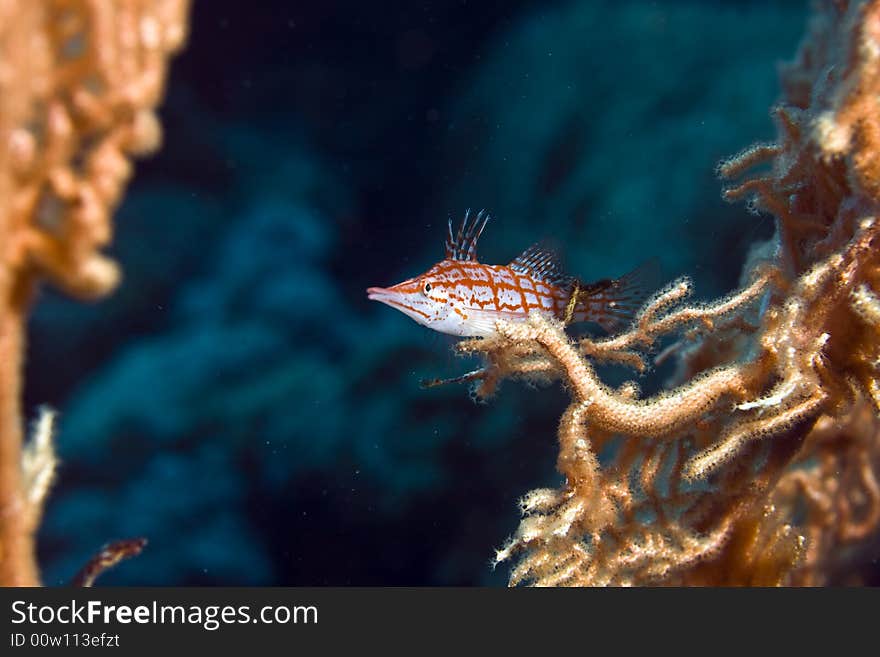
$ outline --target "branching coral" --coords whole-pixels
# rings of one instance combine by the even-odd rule
[[[875,542],[880,521],[880,307],[877,251],[880,231],[880,2],[819,2],[811,30],[795,62],[783,70],[784,99],[774,112],[780,129],[777,143],[756,145],[719,166],[721,177],[733,181],[723,194],[728,200],[747,199],[752,208],[771,212],[777,219],[777,239],[755,252],[745,269],[745,285],[727,298],[713,304],[680,307],[690,288],[686,279],[673,284],[646,303],[630,330],[605,340],[571,340],[560,325],[536,315],[524,324],[499,324],[500,338],[462,342],[461,351],[484,354],[488,365],[472,375],[478,395],[490,395],[503,377],[562,378],[573,398],[560,423],[558,468],[565,478],[562,488],[531,491],[521,502],[524,517],[516,534],[497,555],[497,562],[518,558],[509,581],[542,585],[629,584],[819,584],[841,580]],[[678,372],[664,393],[643,400],[634,382],[612,390],[600,381],[590,362],[597,359],[643,370],[659,337],[678,331],[683,338],[660,356],[679,356]],[[767,162],[768,172],[751,173]]]
[[[119,280],[117,265],[98,252],[111,238],[110,219],[131,174],[130,157],[147,153],[159,146],[160,131],[154,110],[163,93],[168,56],[184,43],[189,0],[121,0],[115,3],[92,0],[0,0],[0,584],[32,585],[39,582],[32,541],[41,506],[30,504],[22,470],[20,394],[24,320],[35,284],[44,277],[77,296],[93,298],[108,293]]]

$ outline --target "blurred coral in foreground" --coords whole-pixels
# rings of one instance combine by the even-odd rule
[[[497,562],[516,559],[510,584],[563,585],[701,584],[740,585],[848,583],[878,550],[877,530],[880,525],[880,383],[880,272],[876,255],[880,231],[880,2],[818,2],[810,31],[794,62],[782,70],[783,99],[775,111],[779,140],[754,146],[720,165],[727,200],[747,199],[753,209],[771,212],[777,219],[777,238],[754,249],[745,269],[743,287],[726,298],[707,305],[682,306],[691,286],[687,279],[674,282],[647,303],[629,332],[602,340],[568,338],[561,326],[535,315],[525,324],[501,326],[503,338],[463,341],[459,349],[488,358],[477,393],[487,396],[501,378],[563,379],[573,398],[560,423],[558,468],[566,478],[561,488],[534,490],[521,500],[524,517],[517,532],[497,554]],[[675,331],[681,338],[654,359],[679,358],[678,372],[665,393],[642,400],[634,382],[612,390],[599,380],[590,362],[613,362],[642,372],[658,339]]]
[[[34,585],[40,582],[34,558],[33,537],[54,467],[51,445],[51,415],[45,414],[38,422],[33,445],[22,453],[21,380],[25,320],[36,283],[44,277],[77,297],[96,298],[112,290],[120,278],[117,265],[98,251],[111,240],[111,218],[131,174],[131,157],[152,152],[160,143],[160,128],[153,110],[162,98],[169,54],[180,48],[186,36],[188,0],[121,0],[115,3],[80,0],[0,0],[0,249],[0,509],[0,584]]]

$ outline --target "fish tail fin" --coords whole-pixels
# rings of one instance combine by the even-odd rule
[[[617,332],[630,324],[644,304],[652,295],[657,288],[661,272],[659,261],[654,257],[628,273],[616,279],[607,279],[586,285],[577,281],[573,282],[573,294],[578,295],[574,310],[575,317],[583,317],[585,321],[597,322],[608,333]]]

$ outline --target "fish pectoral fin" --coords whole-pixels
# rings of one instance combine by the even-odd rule
[[[468,329],[468,335],[475,337],[485,337],[492,336],[497,334],[497,323],[500,321],[510,322],[523,321],[525,317],[516,313],[486,310],[470,310],[466,322]]]
[[[472,313],[467,321],[470,335],[485,337],[497,334],[497,322],[502,318],[500,313],[491,313],[485,312]]]

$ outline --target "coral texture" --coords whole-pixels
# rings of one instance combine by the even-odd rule
[[[153,111],[162,96],[168,57],[185,41],[188,0],[122,0],[114,3],[83,0],[1,0],[0,5],[0,465],[0,584],[34,585],[39,582],[32,540],[42,505],[32,503],[35,494],[42,502],[47,484],[47,464],[45,436],[51,435],[51,416],[43,416],[38,425],[32,458],[22,454],[20,394],[24,343],[23,326],[35,284],[44,277],[77,297],[94,298],[108,293],[120,279],[117,265],[99,252],[111,238],[111,218],[131,174],[131,157],[154,151],[160,140],[160,127]],[[23,472],[31,461],[43,462],[41,469]]]
[[[522,325],[500,325],[503,338],[462,342],[461,351],[485,354],[488,365],[475,375],[478,394],[489,395],[504,376],[564,380],[573,398],[559,426],[561,488],[534,490],[522,499],[523,521],[496,560],[518,559],[510,575],[511,584],[563,585],[630,584],[820,584],[848,581],[876,545],[880,514],[880,382],[880,307],[877,251],[880,225],[880,2],[829,1],[817,3],[811,28],[794,62],[782,70],[783,99],[775,110],[779,138],[773,143],[754,146],[720,165],[727,200],[747,199],[751,208],[773,214],[777,223],[776,239],[755,248],[745,268],[742,287],[725,299],[706,305],[682,306],[692,284],[683,278],[649,300],[628,332],[605,340],[569,339],[561,326],[535,315]],[[660,338],[675,331],[681,338],[654,358],[678,357],[678,372],[664,393],[641,399],[635,382],[611,390],[598,379],[591,361],[614,362],[642,371]]]

